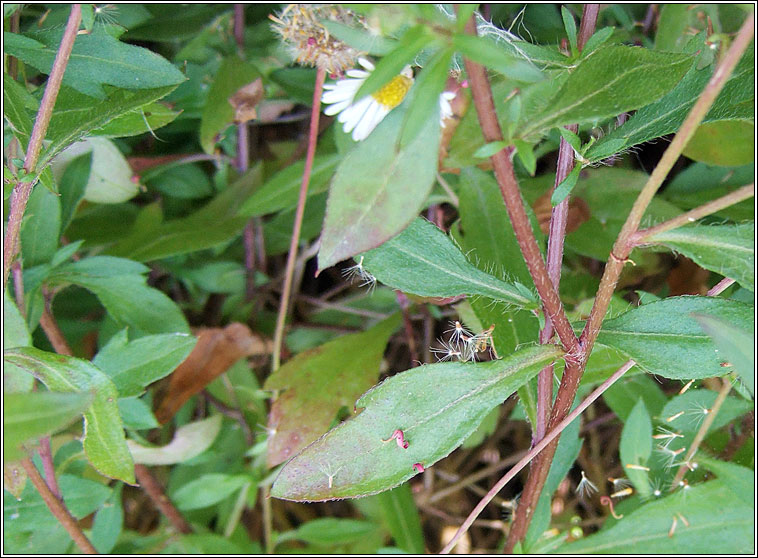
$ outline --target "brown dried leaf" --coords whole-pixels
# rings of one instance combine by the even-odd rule
[[[572,197],[569,202],[569,209],[566,232],[568,234],[576,230],[591,217],[591,211],[588,204],[581,198],[577,197]],[[536,199],[533,205],[533,209],[537,218],[541,230],[546,236],[549,232],[549,226],[552,210],[551,199],[552,191],[549,191]]]
[[[223,373],[239,359],[247,356],[267,354],[271,351],[271,342],[251,332],[246,325],[239,323],[232,323],[224,328],[202,328],[195,331],[198,340],[196,346],[182,364],[171,374],[167,391],[155,413],[157,420],[162,424],[170,420],[183,404],[192,396],[203,390],[210,382]]]
[[[240,124],[248,121],[257,118],[256,106],[260,103],[264,96],[264,90],[261,77],[239,89],[229,98],[229,102],[235,110],[234,123]]]

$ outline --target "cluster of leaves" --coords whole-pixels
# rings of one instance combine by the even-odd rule
[[[274,330],[281,257],[289,248],[304,163],[298,133],[312,99],[316,70],[291,66],[289,52],[270,31],[269,6],[245,5],[244,36],[235,36],[231,5],[83,5],[83,18],[53,111],[20,233],[21,272],[4,294],[4,551],[44,554],[76,549],[17,463],[43,437],[52,436],[53,464],[64,503],[100,552],[255,553],[266,551],[423,552],[438,545],[426,539],[408,480],[460,448],[479,448],[497,428],[499,405],[518,391],[514,420],[535,424],[537,373],[552,362],[561,376],[561,348],[537,343],[541,307],[487,158],[511,144],[517,147],[514,165],[537,239],[545,247],[540,210],[571,196],[573,212],[560,291],[576,330],[580,332],[598,285],[595,260],[604,261],[648,175],[623,154],[677,131],[711,76],[719,53],[746,15],[736,6],[664,6],[654,36],[634,23],[645,18],[634,5],[609,5],[600,14],[598,30],[579,52],[573,15],[549,5],[493,7],[490,23],[465,4],[456,15],[434,5],[354,7],[378,32],[374,36],[325,20],[332,35],[379,60],[359,94],[371,94],[410,63],[422,66],[408,97],[363,142],[355,143],[335,123],[319,136],[300,240],[324,274],[313,280],[314,262],[304,262],[302,295],[286,339],[287,362],[271,373],[262,359]],[[629,479],[635,495],[621,501],[597,533],[585,538],[570,527],[550,539],[551,501],[582,450],[578,420],[564,432],[523,549],[532,552],[749,552],[753,535],[753,436],[742,417],[753,409],[754,223],[752,199],[721,210],[700,222],[660,233],[632,253],[636,266],[625,271],[579,388],[583,396],[631,357],[638,366],[602,397],[620,427],[619,462],[601,464],[595,473]],[[644,224],[660,223],[751,182],[753,172],[754,70],[751,45],[685,151],[689,163],[648,206]],[[17,65],[4,79],[5,172],[4,201],[18,182],[30,179],[19,169],[71,6],[6,5],[4,46]],[[412,331],[395,335],[416,313],[434,330],[454,315],[475,333],[492,324],[491,341],[500,358],[487,362],[445,362],[408,368]],[[504,142],[486,143],[473,105],[450,130],[440,130],[438,98],[452,69],[462,70],[462,56],[487,66]],[[135,464],[157,467],[170,499],[196,532],[178,535],[166,521],[146,526],[124,511],[143,505],[133,489]],[[264,91],[251,129],[252,166],[240,169],[234,109],[228,99],[260,77]],[[667,490],[675,471],[717,398],[712,378],[729,375],[737,392],[722,401],[685,487]],[[337,264],[352,257],[381,285],[373,292],[344,292]],[[577,168],[552,195],[554,157],[562,136],[576,152]],[[51,313],[76,357],[55,354],[39,323]],[[279,499],[306,502],[367,496],[317,517],[304,505],[266,499],[268,493]],[[700,279],[682,287],[673,254],[691,259]],[[699,296],[725,276],[737,282],[718,296]],[[503,30],[515,21],[530,33],[528,41]],[[478,38],[463,31],[472,13],[480,23]],[[440,214],[449,234],[418,216]],[[401,428],[408,449],[390,439]],[[634,111],[633,117],[616,127],[616,116]],[[372,389],[387,368],[394,374]],[[561,129],[578,123],[578,134]]]

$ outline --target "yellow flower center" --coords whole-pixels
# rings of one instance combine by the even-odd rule
[[[413,82],[412,79],[403,75],[398,75],[387,84],[371,95],[378,103],[389,109],[393,109],[402,102]]]

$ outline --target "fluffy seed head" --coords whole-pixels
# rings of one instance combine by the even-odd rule
[[[272,27],[290,48],[292,55],[299,64],[319,67],[324,69],[330,74],[341,75],[345,70],[354,66],[359,52],[331,35],[321,21],[326,20],[334,21],[348,26],[366,29],[366,25],[362,18],[351,11],[334,4],[290,4],[277,16],[269,16],[274,23]]]

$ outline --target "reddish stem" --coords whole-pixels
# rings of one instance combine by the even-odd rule
[[[81,4],[73,4],[63,36],[51,69],[26,151],[24,170],[29,176],[35,172],[38,159],[64,74],[74,43],[81,20]],[[4,263],[3,290],[7,287],[11,264],[19,251],[18,237],[22,219],[31,191],[36,181],[30,180],[17,183],[10,197],[10,208],[3,251]]]
[[[292,287],[294,270],[304,211],[307,199],[307,194],[317,143],[321,100],[321,96],[326,73],[324,68],[318,66],[317,70],[314,90],[307,153],[298,201],[286,267],[284,283],[275,331],[272,364],[273,370],[278,370],[280,363],[284,330]]]
[[[145,466],[141,464],[135,464],[135,476],[140,486],[158,509],[169,521],[178,532],[186,534],[192,533],[193,529],[169,499],[161,486],[150,470]]]

